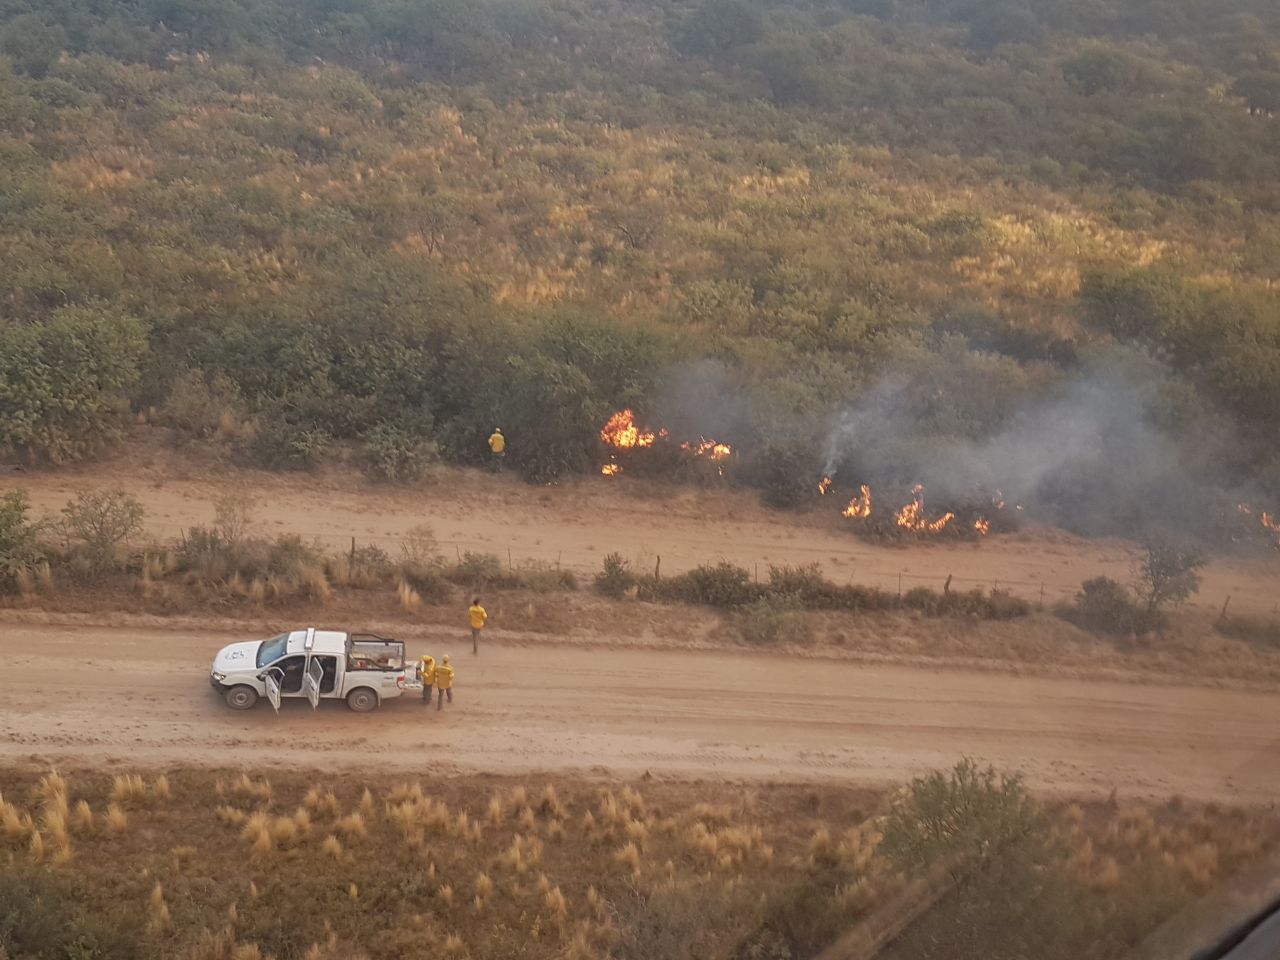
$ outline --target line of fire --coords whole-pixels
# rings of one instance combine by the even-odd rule
[[[873,539],[948,537],[971,540],[1018,529],[1025,511],[1022,504],[1008,503],[1002,490],[947,497],[941,506],[927,506],[925,484],[919,483],[873,494],[872,485],[860,482],[854,489],[841,489],[833,476],[825,475],[816,484],[817,496],[834,498],[842,504],[840,515],[850,521],[856,531]],[[712,469],[720,477],[736,452],[731,445],[701,436],[685,440],[674,439],[666,428],[648,429],[638,424],[631,408],[615,412],[599,432],[608,459],[600,466],[603,477],[616,477],[640,462],[653,467],[691,465],[700,469]],[[1280,517],[1242,502],[1238,507],[1238,520],[1242,521],[1238,539],[1261,539],[1280,550]]]

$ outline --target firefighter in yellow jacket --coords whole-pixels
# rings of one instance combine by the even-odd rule
[[[495,427],[493,432],[488,439],[488,444],[491,451],[491,460],[492,468],[495,472],[501,470],[502,464],[505,458],[505,439],[500,427]]]
[[[435,684],[438,690],[437,710],[441,709],[446,698],[452,704],[452,689],[455,673],[454,667],[450,663],[449,657],[446,653],[441,659],[435,670]]]
[[[475,597],[468,611],[473,643],[473,654],[478,654],[478,639],[486,624],[488,617],[487,612],[480,602],[480,597]]]
[[[432,691],[436,678],[436,663],[435,658],[429,655],[423,655],[419,662],[419,672],[423,686],[422,700],[427,704],[431,702]]]

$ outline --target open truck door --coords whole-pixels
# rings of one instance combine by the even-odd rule
[[[281,680],[284,674],[277,668],[271,668],[265,672],[263,678],[267,697],[273,708],[278,713],[280,709],[281,697]]]
[[[323,665],[318,658],[312,657],[308,661],[302,685],[304,694],[314,709],[318,707],[321,685],[323,678]]]

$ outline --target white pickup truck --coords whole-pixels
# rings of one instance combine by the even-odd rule
[[[383,700],[401,696],[407,688],[416,686],[415,679],[406,679],[404,642],[371,634],[309,628],[283,633],[269,640],[234,643],[221,649],[214,659],[209,681],[232,709],[249,710],[264,695],[278,713],[282,698],[306,698],[315,708],[321,699],[344,699],[351,710],[364,713],[376,709]]]

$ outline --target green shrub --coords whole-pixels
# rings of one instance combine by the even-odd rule
[[[738,607],[760,596],[761,591],[751,580],[751,576],[747,569],[722,561],[713,565],[702,565],[683,574],[653,584],[652,588],[658,596],[724,608]]]
[[[289,422],[277,411],[265,413],[257,418],[254,434],[247,447],[249,461],[254,465],[270,469],[287,470],[299,470],[314,469],[322,462],[330,450],[333,438],[325,431],[313,426],[304,426]]]
[[[1199,572],[1207,563],[1207,558],[1201,550],[1165,542],[1152,542],[1145,545],[1145,553],[1139,564],[1140,583],[1139,590],[1149,616],[1154,617],[1162,606],[1181,604],[1198,591],[1201,580]]]
[[[363,471],[371,480],[394,483],[405,483],[420,479],[438,456],[434,443],[396,426],[384,423],[376,425],[366,436],[362,456]]]
[[[611,553],[604,556],[601,572],[595,575],[594,585],[597,591],[607,597],[620,598],[637,586],[637,578],[630,570],[629,562],[618,553]]]
[[[499,583],[504,579],[504,571],[500,558],[495,554],[466,551],[462,553],[460,560],[448,571],[447,576],[449,580],[460,585],[475,587]]]
[[[112,491],[88,491],[80,494],[63,508],[63,528],[69,542],[76,545],[94,568],[101,570],[112,564],[120,547],[142,531],[145,509],[138,499],[120,490]]]
[[[1280,619],[1257,617],[1233,617],[1220,619],[1214,628],[1224,636],[1261,646],[1265,646],[1280,649]]]
[[[203,581],[223,580],[243,566],[219,531],[203,527],[192,527],[184,531],[176,554],[179,569],[194,574]]]
[[[1010,592],[1005,590],[993,589],[986,597],[985,615],[988,619],[1003,620],[1008,620],[1030,615],[1033,608],[1031,603],[1023,598],[1015,596]]]
[[[390,558],[386,551],[375,545],[365,545],[357,548],[349,554],[349,561],[353,570],[363,570],[378,576],[385,576],[391,571],[392,565]]]
[[[296,575],[305,569],[322,565],[324,557],[322,551],[318,546],[306,543],[301,536],[294,534],[282,534],[269,544],[267,553],[266,568],[269,573],[288,576]]]
[[[540,593],[548,593],[558,591],[572,591],[578,588],[577,578],[573,572],[543,561],[529,561],[522,564],[513,571],[509,578],[514,586]]]
[[[910,872],[950,856],[983,856],[1043,828],[1043,816],[1026,791],[1019,775],[997,774],[993,767],[982,769],[967,757],[947,773],[939,771],[914,779],[904,793],[895,800],[884,822],[881,852]]]
[[[93,455],[118,434],[128,412],[130,395],[139,380],[139,366],[146,350],[146,330],[138,320],[97,304],[62,308],[48,319],[32,323],[0,322],[0,439],[0,448],[8,447],[30,458],[58,462]]]
[[[19,573],[31,567],[40,560],[40,552],[37,545],[38,525],[28,520],[29,498],[24,490],[13,490],[0,495],[0,591],[8,591],[14,588]]]
[[[19,958],[66,958],[70,960],[133,960],[150,954],[144,943],[138,910],[122,904],[108,916],[86,912],[79,896],[68,881],[48,872],[10,864],[0,875],[0,956]]]
[[[453,598],[454,590],[443,564],[406,563],[401,565],[400,572],[402,579],[418,593],[427,602],[435,604],[447,603]]]
[[[1159,617],[1136,603],[1131,592],[1122,584],[1112,578],[1098,577],[1084,582],[1073,603],[1059,610],[1060,615],[1079,626],[1094,632],[1117,635],[1145,632],[1159,625]]]
[[[813,628],[799,598],[793,595],[777,595],[760,598],[742,606],[736,615],[735,621],[742,638],[749,643],[761,645],[772,645],[793,643],[808,644],[814,640]]]
[[[787,565],[769,567],[769,589],[776,593],[796,596],[805,599],[822,596],[828,592],[829,582],[823,576],[821,566],[815,562],[810,564],[793,566]]]

